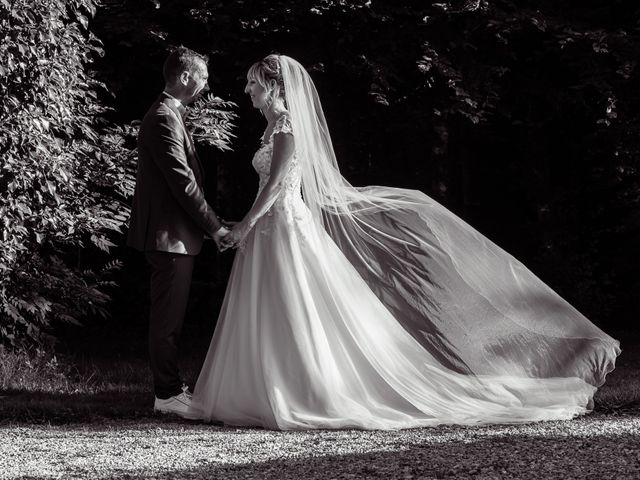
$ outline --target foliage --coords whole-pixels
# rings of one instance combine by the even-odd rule
[[[102,50],[100,41],[88,29],[88,18],[95,14],[96,6],[94,0],[1,0],[0,5],[0,57],[4,59],[0,72],[0,96],[3,100],[0,112],[2,164],[0,174],[0,339],[7,344],[17,344],[23,340],[44,341],[52,321],[78,323],[82,316],[88,314],[105,316],[109,287],[108,274],[120,266],[118,260],[106,261],[96,251],[108,252],[127,217],[128,208],[124,202],[132,187],[132,153],[124,141],[135,133],[132,128],[106,129],[100,119],[106,110],[97,97],[103,86],[88,74],[86,68]]]
[[[221,151],[231,151],[231,141],[235,136],[232,132],[234,125],[233,120],[238,116],[228,109],[238,106],[235,103],[224,100],[211,94],[208,94],[200,98],[189,107],[188,114],[186,120],[190,128],[194,140],[200,144],[217,148]]]
[[[0,176],[0,210],[2,236],[0,242],[0,339],[11,346],[26,341],[52,340],[50,327],[56,322],[78,324],[83,316],[107,317],[110,293],[117,285],[109,277],[123,265],[115,246],[122,244],[122,234],[129,215],[128,202],[134,187],[136,125],[108,123],[109,110],[100,99],[110,93],[89,68],[104,52],[100,41],[88,28],[90,19],[96,12],[95,0],[13,1],[1,0],[0,5],[0,39],[0,56],[7,61],[0,68],[0,95],[4,100],[0,117],[3,127],[0,136],[3,160]],[[235,105],[209,95],[190,108],[189,122],[199,143],[228,151],[232,134],[234,114],[228,110]]]
[[[596,2],[587,2],[569,13],[564,6],[544,1],[478,3],[478,10],[434,20],[430,28],[458,32],[448,36],[446,45],[439,41],[423,44],[425,53],[419,65],[425,76],[427,85],[439,91],[443,106],[438,108],[444,120],[454,114],[461,115],[477,125],[469,136],[477,154],[487,148],[487,163],[467,166],[466,176],[486,178],[482,173],[488,168],[510,173],[500,174],[494,188],[504,188],[506,181],[512,198],[526,193],[526,210],[531,218],[529,232],[537,234],[538,243],[534,248],[537,271],[545,278],[556,279],[556,288],[596,319],[620,315],[619,305],[633,301],[631,292],[636,284],[637,266],[620,260],[634,254],[632,249],[618,254],[620,246],[639,238],[640,219],[636,212],[640,202],[640,159],[638,155],[640,126],[637,108],[640,97],[633,87],[638,80],[636,52],[640,46],[640,34],[637,23],[640,11],[628,2],[620,1],[603,15]],[[459,183],[458,190],[467,199],[474,196],[468,187]]]

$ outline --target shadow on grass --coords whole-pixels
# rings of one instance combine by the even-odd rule
[[[61,361],[48,359],[31,358],[21,353],[12,360],[5,360],[3,373],[11,378],[4,379],[4,386],[0,385],[0,424],[15,423],[48,424],[88,423],[95,424],[114,419],[165,419],[163,415],[153,413],[154,394],[152,390],[151,375],[147,361],[143,359],[93,359],[68,357]],[[200,359],[181,359],[183,377],[192,385],[199,371]]]
[[[154,394],[150,391],[107,391],[92,393],[74,393],[68,394],[41,392],[15,391],[0,391],[0,424],[48,424],[57,425],[74,423],[89,424],[99,424],[116,420],[150,420],[161,423],[177,421],[178,417],[159,414],[152,411]],[[640,414],[640,384],[635,384],[633,392],[629,392],[630,384],[616,384],[602,388],[597,394],[594,414]]]
[[[160,420],[164,417],[153,413],[153,396],[152,392],[130,391],[109,391],[92,393],[66,394],[42,392],[14,391],[0,391],[0,424],[13,423],[48,424],[91,423],[101,423],[106,420],[119,419],[137,419],[152,418]]]

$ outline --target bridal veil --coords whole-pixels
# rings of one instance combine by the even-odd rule
[[[403,327],[445,369],[481,380],[495,376],[533,379],[576,378],[593,387],[601,385],[619,353],[619,343],[603,332],[540,280],[521,263],[428,196],[419,191],[378,186],[359,188],[351,186],[340,173],[318,94],[308,72],[294,59],[281,54],[279,62],[284,81],[285,97],[295,135],[296,149],[302,170],[302,193],[315,221],[321,224],[375,294]]]

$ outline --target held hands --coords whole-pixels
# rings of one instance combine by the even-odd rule
[[[224,237],[221,242],[220,251],[223,251],[229,248],[237,248],[251,228],[248,222],[244,221],[239,222],[235,222],[232,229],[229,234]]]
[[[229,235],[230,231],[229,229],[224,226],[222,226],[213,234],[211,238],[214,240],[219,251],[223,251],[222,244],[223,239]]]
[[[215,233],[206,237],[212,239],[215,241],[218,251],[222,252],[230,248],[237,248],[248,232],[251,228],[248,222],[243,221],[239,222],[233,221],[226,221],[222,220],[222,225]]]

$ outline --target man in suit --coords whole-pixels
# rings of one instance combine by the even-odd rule
[[[190,288],[194,258],[200,251],[205,236],[213,238],[217,245],[228,232],[206,200],[203,192],[204,172],[191,137],[182,119],[187,105],[208,89],[208,73],[207,58],[184,47],[179,47],[168,56],[163,67],[166,88],[144,117],[138,136],[138,168],[127,245],[144,252],[151,269],[149,340],[150,363],[153,376],[155,395],[154,410],[166,413],[174,413],[188,418],[191,396],[180,379],[177,362],[177,346],[184,318]]]

